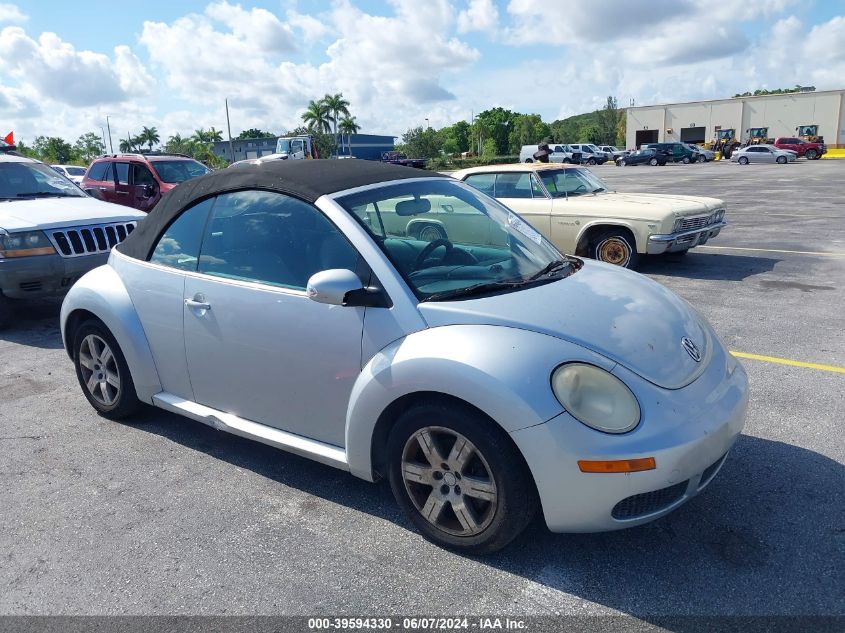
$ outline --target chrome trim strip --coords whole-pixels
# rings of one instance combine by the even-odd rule
[[[724,219],[722,221],[696,229],[667,235],[663,234],[650,235],[648,239],[649,241],[658,243],[671,242],[689,236],[705,232],[723,228],[728,225]]]

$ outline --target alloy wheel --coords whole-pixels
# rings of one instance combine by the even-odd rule
[[[496,484],[489,464],[476,446],[460,433],[444,427],[428,426],[416,431],[407,441],[402,452],[401,473],[405,488],[417,511],[432,525],[446,533],[458,536],[474,536],[484,531],[492,522],[498,506],[498,496]]]
[[[106,406],[111,406],[119,399],[121,387],[120,374],[116,358],[107,343],[100,337],[94,334],[90,334],[82,340],[79,351],[79,362],[83,380],[87,389],[92,397],[99,403]]]

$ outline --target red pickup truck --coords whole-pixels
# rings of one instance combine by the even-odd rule
[[[826,145],[819,143],[809,142],[799,138],[793,137],[779,137],[775,139],[774,146],[780,149],[793,151],[797,153],[798,157],[805,157],[810,160],[818,159],[828,151]]]

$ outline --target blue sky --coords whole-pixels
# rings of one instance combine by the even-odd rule
[[[252,126],[281,132],[297,125],[308,100],[342,91],[365,132],[401,135],[408,127],[429,123],[438,128],[494,105],[539,114],[547,121],[597,108],[612,94],[624,105],[728,97],[737,92],[802,84],[824,89],[845,88],[845,0],[592,0],[585,2],[554,0],[191,0],[120,3],[93,0],[71,3],[48,0],[0,0],[0,133],[12,128],[25,141],[41,133],[72,138],[103,125],[107,114],[120,136],[154,124],[165,136],[211,126],[225,128],[223,99],[230,98],[233,133]]]

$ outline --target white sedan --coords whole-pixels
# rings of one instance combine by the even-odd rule
[[[81,185],[82,180],[86,172],[86,168],[84,167],[72,165],[61,165],[57,164],[51,166],[53,169],[70,180],[77,185]]]
[[[762,144],[749,146],[734,151],[731,156],[730,161],[745,165],[751,163],[770,163],[785,164],[789,162],[795,162],[797,159],[797,154],[789,150],[781,150],[774,146]]]

